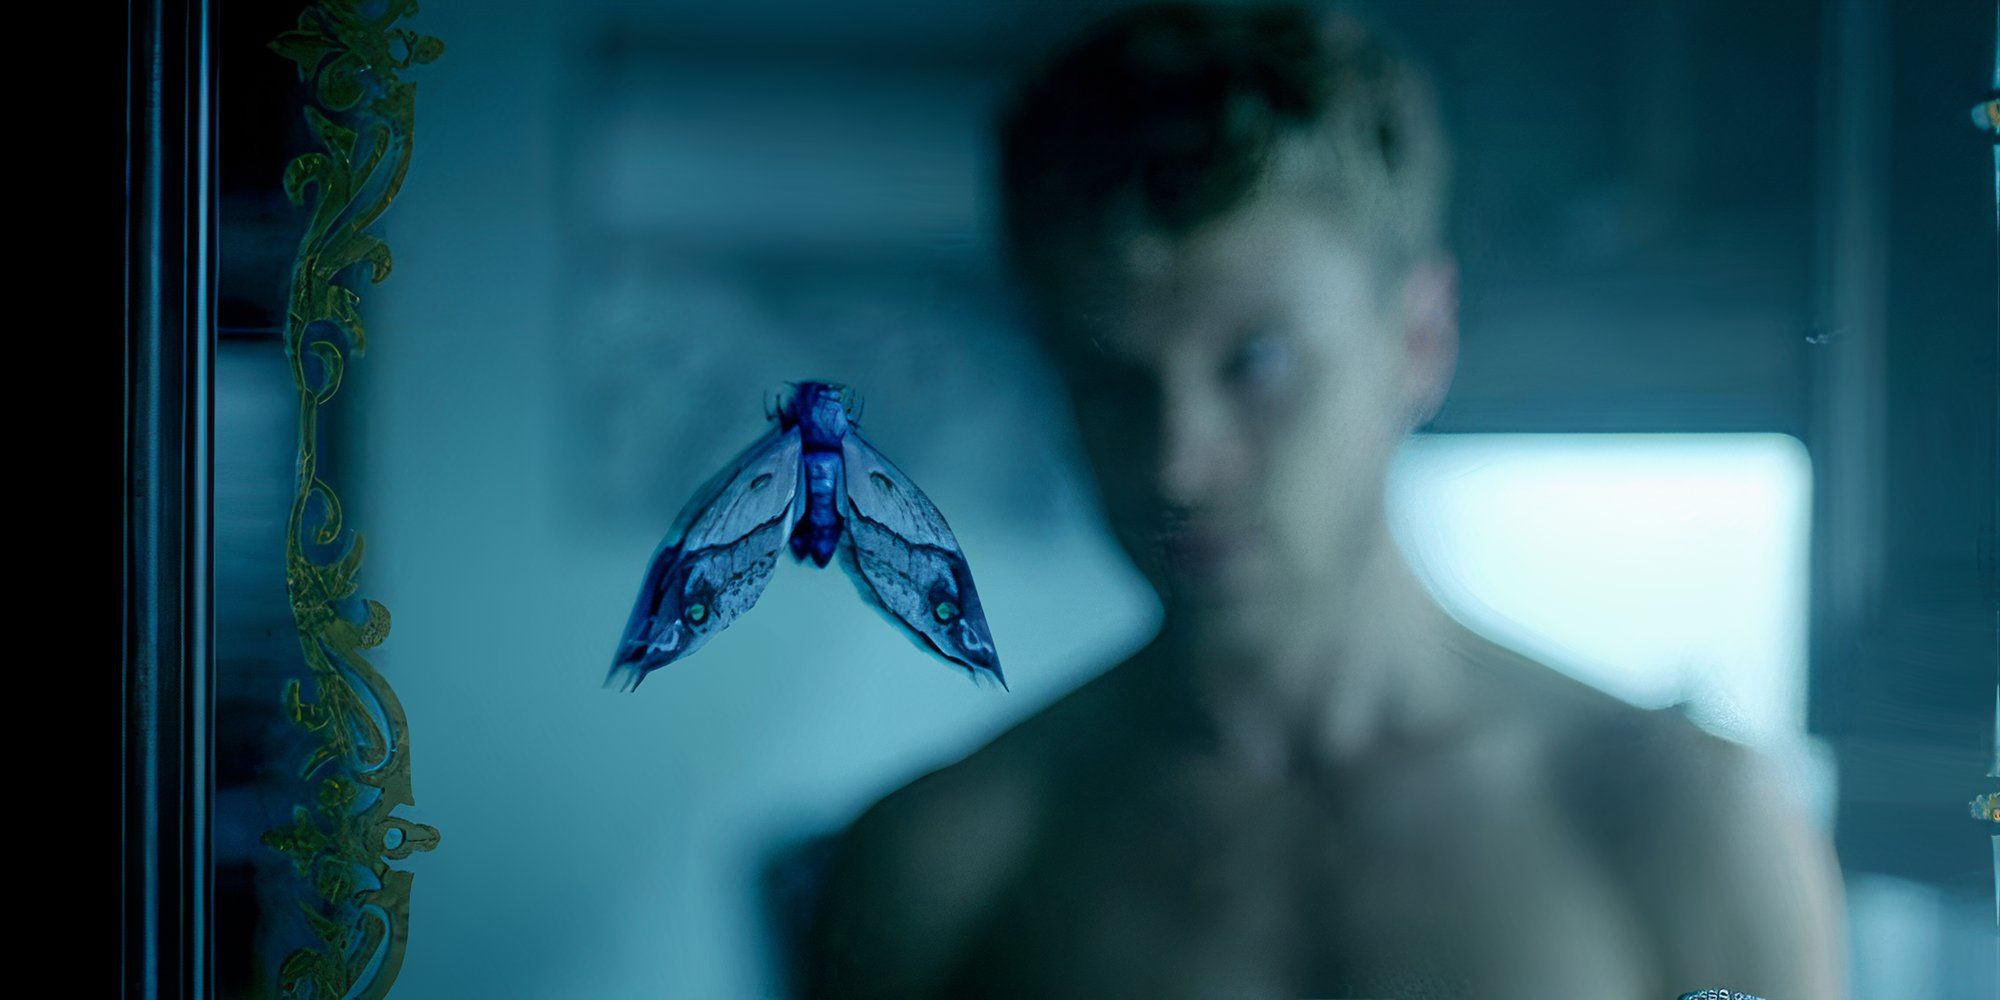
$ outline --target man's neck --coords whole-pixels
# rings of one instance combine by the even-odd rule
[[[1170,610],[1162,632],[1135,662],[1138,683],[1152,689],[1145,700],[1170,711],[1214,740],[1218,752],[1254,772],[1275,773],[1339,766],[1384,743],[1431,731],[1459,716],[1464,706],[1464,661],[1448,651],[1466,633],[1436,603],[1406,564],[1384,525],[1378,524],[1362,547],[1354,571],[1331,592],[1302,593],[1292,602],[1263,602],[1269,613],[1258,616],[1198,617]]]

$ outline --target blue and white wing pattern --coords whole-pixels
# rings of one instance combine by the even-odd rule
[[[986,676],[1006,687],[995,648],[966,560],[942,515],[915,484],[852,428],[842,439],[844,477],[842,504],[846,530],[840,551],[841,565],[855,582],[863,598],[918,644],[966,670],[975,680]]]
[[[942,515],[913,482],[856,432],[850,393],[834,382],[794,382],[769,417],[777,425],[706,482],[682,510],[652,557],[604,684],[632,691],[652,671],[690,655],[752,607],[765,588],[781,552],[789,549],[797,561],[824,568],[836,554],[865,601],[923,649],[966,671],[975,681],[991,680],[1006,688],[994,644],[966,561]]]
[[[803,449],[797,428],[776,427],[740,454],[696,493],[655,551],[605,684],[634,690],[645,675],[694,651],[755,604],[768,581],[793,519]]]

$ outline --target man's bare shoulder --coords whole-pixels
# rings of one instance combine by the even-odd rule
[[[1641,708],[1585,685],[1525,655],[1491,646],[1488,665],[1505,678],[1506,696],[1489,699],[1518,726],[1532,726],[1540,732],[1548,779],[1567,810],[1586,828],[1597,831],[1611,850],[1652,852],[1663,842],[1692,845],[1712,842],[1724,849],[1755,849],[1758,838],[1743,836],[1742,822],[1789,828],[1803,821],[1797,789],[1787,787],[1773,761],[1761,752],[1701,728],[1681,708]]]
[[[1000,733],[963,759],[918,778],[876,803],[851,827],[845,838],[856,852],[877,852],[914,862],[924,861],[928,844],[939,839],[926,831],[945,833],[955,855],[976,844],[1002,855],[1010,842],[1028,835],[1036,825],[1036,813],[1051,792],[1050,785],[1065,759],[1073,765],[1083,743],[1102,744],[1114,726],[1105,677],[1097,679],[1061,697]]]
[[[1655,954],[1655,965],[1669,994],[1719,986],[1769,997],[1836,997],[1841,995],[1841,906],[1838,870],[1830,845],[1807,819],[1801,792],[1770,756],[1697,726],[1680,708],[1643,709],[1589,688],[1522,654],[1482,642],[1477,656],[1500,677],[1492,701],[1513,725],[1537,727],[1554,804],[1616,883]]]
[[[1552,773],[1573,821],[1625,893],[1631,911],[1654,948],[1663,988],[1673,992],[1722,987],[1770,997],[1840,996],[1841,944],[1840,888],[1831,846],[1807,819],[1798,789],[1789,786],[1775,762],[1765,754],[1702,729],[1678,709],[1645,710],[1618,703],[1553,745]]]
[[[1573,792],[1577,805],[1630,813],[1650,825],[1672,824],[1692,817],[1660,815],[1663,805],[1681,810],[1745,798],[1761,798],[1771,778],[1767,760],[1749,748],[1700,728],[1679,708],[1643,709],[1584,683],[1532,657],[1480,638],[1466,644],[1484,689],[1477,693],[1477,703],[1495,727],[1529,727],[1539,733],[1555,782]]]
[[[932,993],[951,972],[953,963],[1003,895],[1013,873],[1026,862],[1050,804],[1051,762],[1091,728],[1084,717],[1100,710],[1101,689],[1094,683],[1062,698],[1002,733],[962,760],[919,778],[872,805],[842,834],[835,848],[813,934],[811,961],[814,979],[835,995],[895,996]]]

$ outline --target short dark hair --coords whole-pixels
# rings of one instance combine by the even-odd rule
[[[1003,236],[1009,262],[1032,285],[1059,278],[1065,254],[1099,249],[1141,232],[1179,238],[1245,202],[1259,189],[1282,188],[1307,194],[1392,270],[1435,251],[1441,242],[1448,156],[1431,91],[1420,73],[1351,19],[1290,5],[1217,8],[1190,3],[1160,3],[1131,8],[1110,16],[1045,65],[1023,88],[1004,114],[1001,137]]]

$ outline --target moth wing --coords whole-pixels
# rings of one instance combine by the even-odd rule
[[[967,670],[976,679],[986,675],[1005,686],[993,641],[966,561],[942,514],[910,478],[852,429],[843,438],[842,504],[846,525],[840,552],[841,564],[866,600],[921,647]]]
[[[726,546],[788,513],[797,489],[802,460],[802,440],[797,426],[788,431],[775,428],[740,456],[702,488],[710,493],[700,504],[691,503],[675,520],[685,533],[676,540],[687,552],[714,546]]]
[[[794,497],[798,490],[802,448],[798,432],[773,429],[698,489],[653,554],[605,684],[632,691],[646,674],[690,654],[754,605],[768,581],[793,518]]]

